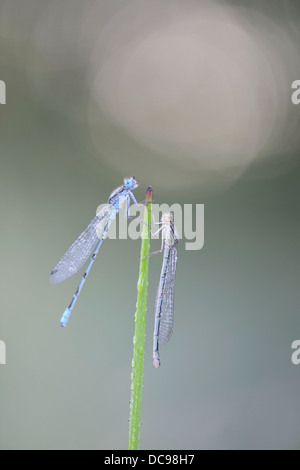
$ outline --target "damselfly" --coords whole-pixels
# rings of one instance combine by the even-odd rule
[[[61,282],[75,274],[93,252],[91,259],[83,276],[69,306],[66,309],[60,321],[61,326],[65,327],[68,321],[77,299],[102,243],[108,232],[111,223],[114,219],[120,208],[123,203],[127,202],[127,216],[130,204],[130,198],[134,204],[138,204],[131,190],[138,188],[138,184],[134,177],[124,178],[124,185],[114,190],[109,197],[107,204],[103,206],[88,226],[66,252],[59,261],[55,267],[51,272],[50,279],[52,283],[57,283]]]
[[[164,213],[159,223],[161,226],[156,235],[161,231],[162,233],[162,245],[160,250],[150,254],[152,255],[163,251],[163,260],[159,283],[157,291],[155,310],[153,341],[153,364],[157,369],[160,365],[159,345],[167,343],[172,335],[174,320],[174,293],[175,277],[177,257],[177,251],[176,246],[178,242],[178,237],[174,225],[174,217],[173,213]]]

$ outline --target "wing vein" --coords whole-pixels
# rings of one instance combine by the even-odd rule
[[[75,274],[86,261],[94,250],[102,235],[108,219],[114,207],[108,204],[101,209],[101,210],[92,220],[87,227],[79,236],[64,254],[50,273],[50,281],[54,284],[61,282]]]

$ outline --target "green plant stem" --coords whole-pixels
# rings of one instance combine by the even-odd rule
[[[137,450],[139,445],[142,394],[145,340],[145,325],[147,305],[148,277],[149,258],[150,246],[150,233],[149,228],[151,225],[151,203],[153,199],[153,193],[150,186],[147,192],[144,217],[144,225],[142,235],[142,240],[139,275],[137,287],[137,300],[135,318],[135,332],[133,340],[133,344],[134,348],[133,353],[131,381],[131,395],[130,406],[129,429],[128,450]]]

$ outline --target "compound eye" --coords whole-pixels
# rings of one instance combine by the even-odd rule
[[[127,188],[132,188],[134,185],[134,181],[131,177],[130,179],[126,179],[124,182],[124,186]]]

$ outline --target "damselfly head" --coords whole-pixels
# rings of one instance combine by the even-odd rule
[[[161,220],[162,224],[169,224],[174,222],[174,216],[173,212],[168,213],[169,212],[163,213]]]
[[[124,179],[124,188],[129,190],[133,190],[137,188],[138,186],[138,184],[134,176],[133,177],[125,178]]]

